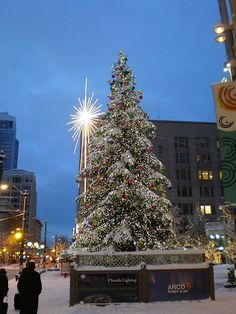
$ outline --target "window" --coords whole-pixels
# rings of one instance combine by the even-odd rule
[[[196,137],[195,140],[196,146],[202,148],[209,148],[209,138],[207,137]]]
[[[174,138],[175,144],[176,149],[177,147],[180,148],[186,148],[190,147],[188,145],[188,138],[186,137],[176,137]]]
[[[179,180],[190,180],[190,169],[182,168],[180,169],[176,169],[176,178]]]
[[[175,153],[175,159],[176,163],[179,163],[179,157],[178,153]]]
[[[219,175],[220,180],[223,180],[223,174],[222,170],[220,170]]]
[[[177,186],[177,193],[178,197],[186,197],[190,196],[191,198],[192,194],[192,187],[190,186]]]
[[[203,196],[208,197],[213,197],[214,195],[214,190],[213,186],[200,186],[200,196],[203,197],[201,196],[205,197]]]
[[[205,215],[210,215],[214,214],[214,209],[213,205],[205,204],[206,205],[201,205],[200,208],[202,214]]]
[[[201,180],[213,180],[212,170],[200,170],[202,169],[198,170],[198,179]]]
[[[17,176],[12,178],[12,182],[17,183],[21,183],[21,177]]]
[[[0,128],[3,128],[1,129],[6,128],[7,128],[8,124],[8,121],[2,120],[0,120]]]
[[[176,153],[175,155],[176,163],[189,163],[189,155],[188,153],[184,153],[180,152],[182,153]]]
[[[211,162],[211,158],[210,154],[197,153],[196,158],[197,162],[199,163],[210,164]]]
[[[183,215],[193,215],[193,204],[191,203],[179,203],[178,205],[181,210],[180,214],[181,213]]]
[[[221,196],[224,197],[224,189],[222,185],[221,188]]]
[[[158,148],[158,153],[163,153],[163,146],[159,145]]]

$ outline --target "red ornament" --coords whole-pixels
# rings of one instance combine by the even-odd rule
[[[151,190],[155,189],[155,185],[154,184],[150,184],[149,186],[149,190],[150,188]]]
[[[151,154],[152,152],[152,147],[148,148],[147,152],[149,153],[147,154]]]
[[[132,178],[128,178],[128,184],[130,185],[134,183],[134,179]]]
[[[153,209],[157,208],[157,204],[153,203],[151,206],[152,210]]]
[[[123,194],[122,197],[122,198],[126,200],[130,197],[126,194]]]
[[[139,171],[142,171],[143,170],[143,166],[139,165],[135,168]]]

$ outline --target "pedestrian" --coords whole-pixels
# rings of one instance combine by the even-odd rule
[[[28,262],[26,267],[23,271],[18,281],[17,287],[21,297],[20,310],[20,314],[36,314],[38,309],[38,299],[42,289],[42,285],[40,275],[39,273],[35,271],[35,264],[33,261],[29,261],[31,262]]]
[[[6,297],[9,289],[8,286],[8,279],[6,275],[7,272],[6,271],[4,268],[1,268],[0,271],[0,313],[7,313],[7,305],[5,304],[3,304],[4,297]]]

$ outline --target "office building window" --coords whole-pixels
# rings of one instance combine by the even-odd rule
[[[179,203],[178,206],[180,209],[180,214],[185,215],[193,215],[193,204],[191,203]]]
[[[190,154],[181,152],[175,154],[176,163],[181,163],[181,164],[185,163],[189,163],[189,155]]]
[[[197,153],[196,157],[197,163],[211,164],[209,163],[211,163],[211,158],[210,154]]]
[[[219,175],[220,180],[223,180],[223,174],[222,170],[220,170]]]
[[[221,196],[224,197],[224,189],[222,185],[221,188]]]
[[[188,138],[186,137],[175,137],[174,139],[175,143],[175,147],[178,148],[187,148],[189,147],[188,142]]]
[[[200,196],[203,197],[213,197],[214,195],[214,190],[213,186],[200,186]]]
[[[190,196],[191,198],[192,194],[192,187],[190,186],[177,186],[177,193],[178,197],[188,197]]]
[[[13,183],[21,183],[21,177],[17,176],[15,177],[13,177],[12,180]]]
[[[175,153],[175,159],[176,163],[179,163],[179,154],[177,153]]]
[[[200,209],[202,214],[205,215],[211,215],[215,213],[214,208],[214,206],[209,204],[203,204],[205,205],[200,205]]]
[[[213,180],[212,170],[203,170],[199,169],[198,172],[198,179],[201,180]]]
[[[176,178],[179,180],[190,180],[190,169],[182,168],[178,169],[176,169]]]
[[[202,148],[209,148],[209,138],[207,137],[196,137],[195,140],[196,146]]]

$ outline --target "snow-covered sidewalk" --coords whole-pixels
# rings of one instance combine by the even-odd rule
[[[39,301],[39,309],[38,314],[91,314],[96,314],[100,313],[105,314],[139,314],[144,313],[157,314],[201,314],[205,313],[210,314],[236,314],[236,288],[228,289],[224,288],[224,283],[226,279],[226,275],[227,269],[224,265],[215,266],[216,297],[216,301],[211,301],[210,299],[198,301],[159,302],[146,304],[142,303],[135,303],[103,306],[87,305],[77,305],[69,308],[69,277],[65,278],[59,272],[53,271],[41,274],[43,289]],[[8,314],[19,313],[15,311],[13,302],[14,296],[17,290],[15,278],[9,281],[9,294],[8,299],[9,305]]]

